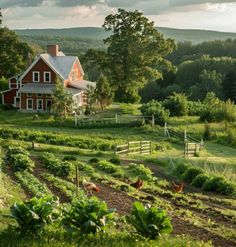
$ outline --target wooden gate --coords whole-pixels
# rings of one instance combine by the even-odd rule
[[[200,150],[201,152],[202,147],[201,143],[195,143],[185,142],[185,147],[184,154],[185,158],[187,156],[192,156],[192,157],[196,155]]]
[[[120,154],[151,154],[152,149],[151,145],[151,141],[127,141],[127,144],[121,145],[115,145],[114,153],[115,155]]]

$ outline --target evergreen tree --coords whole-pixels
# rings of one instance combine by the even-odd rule
[[[58,117],[63,118],[67,118],[68,113],[72,112],[74,102],[71,94],[65,90],[64,86],[63,85],[63,81],[57,78],[55,88],[53,92],[53,104],[52,108],[54,112]]]
[[[225,80],[223,82],[223,88],[226,99],[230,99],[236,103],[236,73],[234,71],[230,71],[226,76]]]
[[[98,102],[99,103],[102,110],[107,106],[111,104],[112,100],[112,99],[114,95],[108,81],[107,77],[106,77],[103,75],[102,74],[98,80],[96,87],[96,98]]]

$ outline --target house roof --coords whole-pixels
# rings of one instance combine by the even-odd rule
[[[36,83],[28,83],[24,85],[19,89],[20,94],[21,93],[31,93],[48,94],[52,94],[55,87],[55,84]]]
[[[69,82],[69,85],[76,88],[80,89],[84,90],[82,89],[87,89],[89,85],[90,86],[95,87],[96,85],[96,83],[94,82],[89,81],[85,80],[74,80],[76,81]]]
[[[21,93],[31,93],[48,94],[53,94],[53,90],[55,89],[55,84],[36,83],[28,83],[24,85],[19,89],[20,94]],[[75,95],[81,92],[83,90],[76,88],[72,87],[68,87],[64,89],[73,95]]]
[[[44,53],[39,55],[38,56],[34,61],[20,77],[21,80],[33,67],[41,58],[47,65],[53,69],[55,73],[56,73],[64,80],[68,79],[74,64],[78,61],[79,66],[82,76],[84,75],[84,72],[81,65],[79,60],[77,56],[65,56],[65,54],[64,53],[60,51],[57,56],[52,56],[48,53]]]

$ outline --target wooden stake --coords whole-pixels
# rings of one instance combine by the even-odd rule
[[[76,189],[77,187],[76,192],[77,197],[78,196],[79,186],[79,170],[77,165],[76,168]]]

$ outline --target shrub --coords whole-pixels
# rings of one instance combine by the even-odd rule
[[[146,116],[150,116],[154,115],[155,119],[155,123],[159,124],[159,125],[163,126],[168,119],[170,114],[169,110],[167,110],[162,106],[161,102],[160,102],[153,100],[149,102],[145,104],[144,103],[140,109],[143,115]]]
[[[111,174],[114,173],[118,172],[118,174],[121,170],[121,168],[113,164],[108,161],[104,160],[100,160],[96,165],[96,167],[100,170],[104,171]]]
[[[150,181],[154,179],[153,177],[153,173],[149,168],[144,166],[143,164],[138,164],[132,163],[130,164],[129,165],[129,169],[134,175],[139,177],[140,179],[147,180],[147,181],[150,180]]]
[[[109,162],[110,162],[117,165],[121,165],[121,162],[118,157],[114,157],[110,159]]]
[[[210,178],[207,174],[203,173],[201,173],[197,175],[192,181],[192,185],[196,186],[197,187],[202,188],[206,182],[207,183],[210,179]]]
[[[16,154],[20,154],[29,155],[29,152],[22,147],[18,146],[11,146],[7,147],[5,159],[8,164],[11,164],[9,163],[13,162],[13,156]]]
[[[88,162],[91,164],[94,163],[98,163],[99,161],[99,159],[97,158],[91,158],[91,160],[90,158]]]
[[[69,156],[65,156],[63,159],[63,161],[76,161],[77,159],[77,157],[72,155],[67,155]]]
[[[26,233],[28,232],[32,233],[36,233],[43,229],[45,226],[50,224],[57,219],[58,215],[57,207],[59,203],[58,199],[57,199],[50,197],[43,197],[39,198],[33,198],[29,200],[22,203],[16,203],[10,208],[11,214],[12,217],[16,220],[18,224],[18,228],[22,233]]]
[[[166,212],[162,209],[154,207],[145,207],[142,203],[138,202],[135,202],[132,209],[131,214],[126,216],[126,218],[127,222],[133,226],[139,234],[143,236],[151,239],[155,239],[159,237],[162,233],[171,233],[172,231],[172,226],[169,218],[168,217]]]
[[[94,173],[94,168],[89,165],[87,165],[81,162],[76,162],[76,164],[78,167],[80,171],[84,171],[91,175]]]
[[[225,178],[221,177],[214,177],[210,179],[210,180],[205,183],[203,189],[207,191],[217,192],[221,194],[227,195],[231,195],[235,194],[236,190],[235,185],[231,183],[226,181]]]
[[[189,165],[185,163],[182,163],[178,164],[174,170],[174,172],[173,172],[176,176],[181,177],[186,171],[187,170],[189,169]]]
[[[163,105],[164,107],[170,111],[170,115],[173,116],[186,116],[188,113],[188,100],[186,95],[181,93],[173,93],[175,94],[171,96],[170,95],[168,99],[164,100]]]
[[[182,177],[184,181],[189,182],[189,183],[192,182],[193,179],[198,175],[204,172],[203,171],[203,170],[199,168],[195,167],[190,167],[192,168],[187,169],[184,173]]]
[[[74,199],[71,203],[64,206],[63,211],[63,216],[62,223],[64,227],[68,230],[77,231],[78,229],[82,233],[94,233],[102,231],[106,229],[109,224],[113,222],[113,214],[114,210],[108,209],[106,203],[100,201],[95,197],[88,198],[86,197],[81,197],[78,199]]]
[[[199,116],[203,110],[204,108],[204,106],[202,102],[200,101],[188,101],[188,115],[191,116]]]

